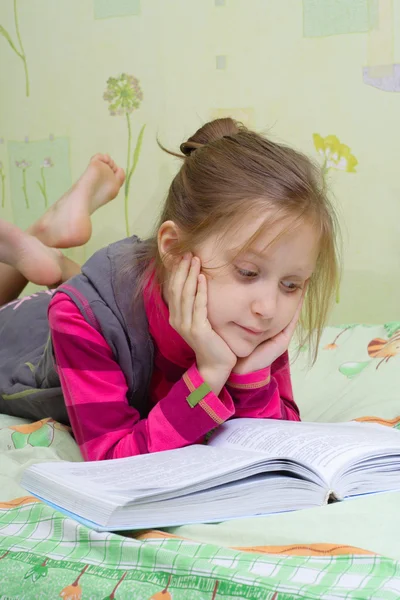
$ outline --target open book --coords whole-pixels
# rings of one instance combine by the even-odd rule
[[[29,492],[81,522],[99,531],[137,529],[216,521],[308,508],[369,493],[400,490],[400,432],[380,425],[357,423],[313,423],[270,420],[236,419],[221,425],[205,445],[196,445],[174,450],[108,461],[79,463],[57,462],[36,464],[25,470],[21,483]]]

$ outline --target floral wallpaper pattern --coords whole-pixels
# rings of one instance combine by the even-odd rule
[[[303,0],[299,2],[227,0],[169,0],[163,3],[146,0],[5,0],[0,5],[0,216],[25,229],[70,187],[96,152],[108,153],[126,170],[126,181],[117,199],[93,215],[93,236],[85,247],[70,250],[71,256],[81,263],[100,247],[132,233],[142,236],[149,234],[179,162],[160,151],[156,141],[173,150],[208,119],[229,115],[277,140],[297,147],[321,163],[344,229],[344,273],[331,323],[397,321],[400,302],[400,279],[392,275],[397,272],[400,258],[400,186],[397,175],[400,144],[395,125],[399,120],[400,62],[395,0]]]
[[[132,139],[131,114],[134,110],[138,109],[143,98],[143,94],[138,81],[133,75],[121,74],[118,78],[110,77],[107,82],[107,88],[103,96],[104,100],[109,101],[109,112],[111,116],[125,116],[126,118],[128,133],[128,148],[127,153],[125,190],[124,195],[126,235],[130,236],[129,225],[129,214],[128,210],[129,192],[132,177],[137,165],[139,157],[144,133],[145,125],[141,127],[134,149],[132,153]]]

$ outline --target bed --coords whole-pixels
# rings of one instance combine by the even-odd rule
[[[190,525],[161,530],[141,531],[123,535],[98,533],[86,528],[30,496],[19,485],[21,474],[28,465],[40,461],[83,460],[68,428],[48,419],[34,423],[0,414],[0,599],[44,599],[60,597],[66,600],[94,599],[105,600],[203,600],[248,598],[252,600],[327,599],[400,599],[400,493],[396,492],[359,498],[351,501],[308,510],[214,524]],[[291,348],[292,357],[298,356],[292,365],[294,392],[304,420],[323,421],[373,420],[390,427],[400,428],[400,322],[376,326],[358,324],[325,328],[318,359],[313,367],[309,369],[307,348]]]

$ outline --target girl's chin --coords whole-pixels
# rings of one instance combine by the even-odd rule
[[[236,331],[230,331],[224,332],[220,330],[215,329],[216,333],[222,338],[229,347],[232,352],[239,358],[245,358],[251,355],[258,345],[266,340],[263,339],[256,341],[247,337],[247,336],[238,335]]]
[[[227,344],[231,350],[236,356],[238,358],[245,358],[251,355],[257,346],[255,344],[245,340],[224,340]]]

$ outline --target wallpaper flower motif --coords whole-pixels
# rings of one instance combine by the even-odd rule
[[[31,167],[32,163],[31,162],[24,159],[23,160],[15,162],[17,168],[21,169],[22,173],[22,189],[24,196],[26,207],[26,208],[30,208],[29,200],[27,192],[26,170]]]
[[[350,148],[346,145],[341,143],[337,136],[333,135],[329,135],[324,138],[316,132],[313,136],[314,144],[317,151],[323,158],[323,163],[322,168],[324,173],[328,172],[331,169],[339,170],[347,172],[356,172],[355,168],[359,162],[351,152]]]
[[[17,4],[17,0],[14,0],[14,17],[15,27],[19,46],[19,50],[16,44],[7,30],[0,24],[0,33],[7,41],[13,50],[22,61],[24,66],[25,78],[26,96],[28,97],[30,92],[29,85],[29,78],[27,62],[26,56],[24,50],[20,33],[19,28],[18,17]]]
[[[140,104],[143,99],[143,94],[138,79],[131,75],[123,73],[118,78],[110,77],[107,82],[107,87],[103,97],[109,104],[109,110],[110,116],[125,116],[128,130],[128,144],[127,155],[126,178],[124,190],[125,212],[126,232],[129,237],[129,208],[128,204],[129,196],[129,191],[132,177],[138,162],[142,144],[143,136],[146,125],[142,125],[132,154],[132,138],[131,113],[140,107]]]
[[[48,199],[46,183],[45,172],[44,170],[55,166],[51,158],[52,157],[45,157],[40,167],[41,177],[41,181],[37,181],[37,184],[40,190],[44,200],[44,205],[46,209],[48,206]]]

